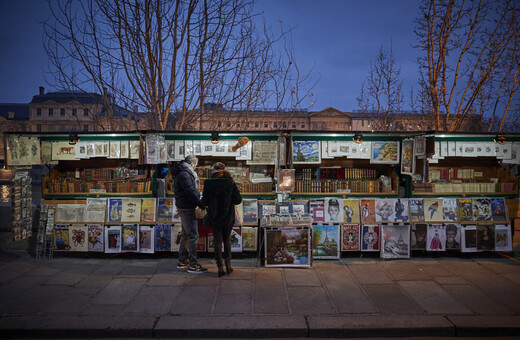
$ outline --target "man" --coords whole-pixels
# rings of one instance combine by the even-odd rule
[[[196,215],[196,206],[205,209],[197,189],[200,187],[200,182],[195,171],[198,161],[197,157],[189,154],[184,160],[175,164],[172,170],[174,181],[173,185],[175,196],[175,203],[180,216],[182,229],[181,246],[179,249],[179,261],[177,268],[183,269],[187,267],[189,273],[203,273],[208,271],[203,267],[198,263],[197,258],[198,227]],[[188,249],[183,246],[186,242],[187,238]]]

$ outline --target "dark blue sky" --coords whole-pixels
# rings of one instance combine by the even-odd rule
[[[321,79],[313,92],[317,98],[311,110],[319,110],[329,107],[334,107],[343,111],[350,111],[358,109],[356,98],[359,94],[363,80],[367,78],[370,60],[374,59],[380,47],[390,49],[391,42],[395,58],[402,70],[401,78],[404,82],[405,95],[413,84],[416,88],[417,70],[416,59],[419,52],[410,45],[415,44],[414,19],[418,11],[418,0],[258,0],[256,10],[264,12],[266,21],[275,28],[280,20],[285,28],[294,27],[293,36],[297,63],[301,71],[306,71],[314,67],[312,75]],[[41,23],[48,15],[47,1],[42,0],[0,0],[0,103],[27,103],[38,93],[38,86],[45,86],[48,91],[53,90],[45,83],[43,72],[47,64],[45,53],[42,46],[42,32]]]

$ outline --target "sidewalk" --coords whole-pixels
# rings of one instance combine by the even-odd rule
[[[218,279],[214,262],[211,258],[200,258],[201,263],[211,270],[205,274],[190,274],[176,268],[177,259],[171,255],[155,256],[138,255],[102,257],[59,255],[53,259],[37,260],[23,251],[0,252],[0,337],[94,338],[99,337],[169,338],[190,337],[296,338],[305,337],[421,337],[520,336],[520,261],[493,254],[472,257],[414,257],[408,260],[388,261],[372,258],[347,257],[334,261],[315,261],[312,268],[266,268],[253,258],[240,258],[232,260],[235,270],[232,275]]]

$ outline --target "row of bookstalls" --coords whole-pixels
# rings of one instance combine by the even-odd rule
[[[519,214],[518,187],[518,165],[520,161],[520,135],[465,134],[359,133],[332,134],[324,132],[222,133],[137,131],[124,133],[90,134],[6,134],[6,165],[15,172],[12,180],[13,238],[20,239],[31,237],[33,230],[29,173],[32,167],[44,165],[50,169],[42,179],[42,194],[38,228],[35,232],[38,256],[49,257],[56,251],[116,253],[123,252],[150,253],[179,251],[180,220],[175,207],[175,195],[168,166],[192,153],[199,158],[198,174],[202,185],[210,173],[212,164],[217,161],[225,162],[245,200],[237,207],[238,217],[233,231],[232,246],[234,252],[251,252],[261,254],[267,266],[310,266],[313,259],[334,259],[361,252],[378,252],[382,258],[408,258],[416,252],[445,252],[513,251]],[[212,234],[200,238],[198,247],[201,252],[212,252]]]

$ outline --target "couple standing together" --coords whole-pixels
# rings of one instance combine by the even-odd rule
[[[175,201],[176,206],[181,219],[182,230],[181,245],[179,249],[179,261],[177,268],[188,268],[189,273],[203,273],[208,271],[198,263],[197,258],[198,224],[196,214],[196,207],[203,209],[207,208],[208,220],[213,232],[214,242],[214,252],[218,270],[219,278],[226,273],[230,275],[233,270],[231,266],[231,233],[235,220],[235,205],[242,203],[242,198],[234,181],[229,171],[225,169],[225,164],[218,162],[214,164],[210,178],[204,181],[203,196],[201,200],[198,190],[200,183],[195,169],[198,163],[198,158],[190,154],[182,161],[175,164],[173,168]],[[222,248],[224,242],[224,249],[226,272],[223,267]]]

